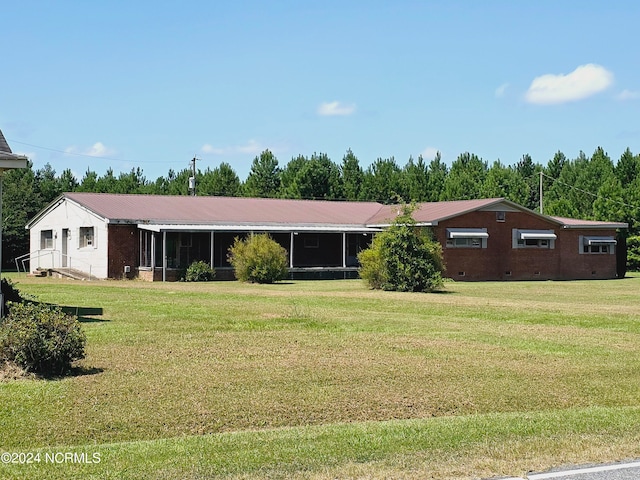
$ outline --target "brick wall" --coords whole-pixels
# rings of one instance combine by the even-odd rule
[[[139,238],[137,226],[133,225],[108,225],[108,278],[116,279],[131,278],[135,277],[139,260]],[[128,275],[124,273],[124,266],[130,266],[131,271]]]
[[[504,222],[497,221],[496,212],[484,211],[476,211],[441,222],[434,230],[436,237],[443,247],[443,253],[446,269],[445,275],[456,280],[476,281],[481,280],[560,280],[598,278],[616,278],[616,255],[598,255],[579,254],[579,235],[615,236],[615,231],[566,230],[555,224],[525,212],[506,212]],[[486,249],[476,248],[446,248],[446,228],[486,228],[489,235]],[[557,237],[553,249],[539,248],[513,248],[512,233],[513,228],[518,229],[545,230],[553,230]]]

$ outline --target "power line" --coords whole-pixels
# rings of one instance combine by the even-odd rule
[[[60,153],[67,155],[89,158],[94,159],[100,159],[124,163],[143,163],[166,164],[171,164],[176,162],[174,161],[145,161],[135,160],[117,159],[112,157],[108,157],[96,155],[92,155],[86,154],[65,150],[61,150],[37,145],[24,142],[18,141],[11,139],[6,139],[12,143],[19,144],[53,152]]]
[[[596,194],[574,186],[560,180],[552,177],[548,175],[543,172],[540,172],[541,175],[551,180],[555,183],[558,183],[580,192],[591,196],[597,199],[601,199],[622,205],[627,207],[634,208],[640,208],[640,206],[636,205],[629,204],[624,202],[612,199],[611,198]]]

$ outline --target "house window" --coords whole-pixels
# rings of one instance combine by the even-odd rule
[[[95,247],[94,234],[94,227],[80,227],[79,232],[79,248]]]
[[[448,228],[446,231],[447,236],[446,245],[447,248],[487,248],[487,239],[489,236],[485,228]]]
[[[44,230],[42,231],[41,232],[41,244],[40,248],[43,249],[52,249],[54,248],[53,241],[53,230]]]
[[[553,231],[554,230],[535,230],[513,229],[513,248],[527,248],[550,249],[555,249],[555,241],[557,237]]]
[[[499,222],[505,222],[506,220],[506,212],[504,211],[497,211],[496,214],[496,221]]]
[[[615,250],[615,246],[618,242],[612,237],[602,237],[580,236],[580,254],[613,254]]]

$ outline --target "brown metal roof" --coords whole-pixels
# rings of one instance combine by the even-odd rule
[[[123,195],[91,193],[65,193],[65,197],[87,208],[105,219],[139,223],[148,223],[221,224],[280,224],[365,225],[367,220],[379,211],[381,204],[369,202],[343,202],[279,199],[234,197],[196,196]]]
[[[411,216],[419,223],[429,224],[433,223],[457,216],[505,201],[503,198],[494,198],[490,199],[468,200],[435,202],[427,202],[418,204],[416,209]],[[389,205],[381,208],[379,212],[373,217],[369,219],[368,224],[372,225],[377,224],[386,225],[392,222],[394,218],[398,215],[399,209],[397,205]]]
[[[375,227],[389,225],[399,213],[398,205],[384,205],[374,202],[352,202],[233,197],[195,196],[131,195],[75,192],[64,194],[58,201],[66,198],[84,207],[110,222],[185,225],[286,225],[298,226]],[[418,205],[412,216],[418,223],[432,224],[467,213],[501,204],[527,212],[568,228],[626,228],[626,224],[621,223],[588,221],[544,216],[502,198],[422,203]],[[29,222],[27,229],[48,211],[49,207]]]
[[[563,217],[557,217],[555,216],[550,218],[552,218],[561,223],[566,228],[583,228],[588,229],[592,228],[607,229],[628,228],[628,223],[618,222],[597,221],[589,220],[582,220]]]

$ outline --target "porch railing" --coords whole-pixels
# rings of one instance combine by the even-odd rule
[[[86,266],[88,269],[89,280],[92,278],[92,264],[83,260],[62,253],[58,250],[39,250],[19,256],[15,258],[16,269],[19,273],[22,272],[27,273],[27,268],[26,263],[29,262],[29,270],[31,267],[30,262],[35,259],[51,256],[51,266],[48,268],[63,269],[67,269],[70,273],[72,269],[72,262],[77,265]],[[64,258],[66,258],[66,265],[62,266]],[[56,265],[56,261],[59,257],[59,265]],[[79,268],[77,269],[86,272],[84,269]]]

